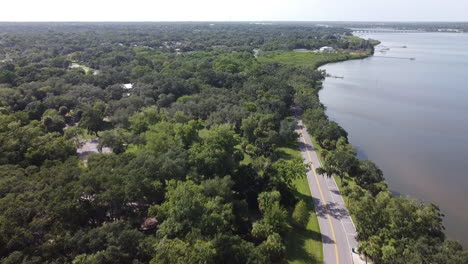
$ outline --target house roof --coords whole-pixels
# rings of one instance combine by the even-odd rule
[[[154,229],[157,227],[158,223],[157,219],[153,217],[149,217],[151,218],[146,218],[144,222],[141,224],[140,229],[142,231],[146,231]]]
[[[123,84],[123,88],[126,89],[132,89],[133,88],[133,84],[131,83],[127,83],[129,84]]]

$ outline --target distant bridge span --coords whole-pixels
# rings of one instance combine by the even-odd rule
[[[423,33],[426,31],[418,30],[395,30],[377,29],[352,29],[353,31],[353,33]]]

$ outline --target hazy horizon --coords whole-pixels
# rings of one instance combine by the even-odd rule
[[[145,21],[131,20],[88,20],[42,20],[0,20],[0,23],[208,23],[212,22],[223,23],[256,23],[254,22],[263,23],[399,23],[403,24],[408,23],[468,23],[468,20],[464,21],[459,21],[455,20],[451,21],[394,21],[387,21],[369,20],[365,21],[359,20],[340,20],[342,21],[334,20],[149,20]]]
[[[287,3],[277,0],[266,1],[266,0],[255,1],[239,0],[235,2],[231,1],[202,0],[198,1],[181,0],[176,2],[140,0],[126,1],[122,0],[106,1],[81,0],[73,3],[57,0],[45,0],[41,1],[29,0],[8,1],[2,4],[3,12],[0,16],[0,22],[163,22],[243,22],[260,21],[291,22],[399,22],[464,22],[468,21],[466,13],[468,9],[468,2],[456,0],[436,1],[415,0],[410,2],[402,0],[389,1],[385,4],[369,0],[292,0]]]

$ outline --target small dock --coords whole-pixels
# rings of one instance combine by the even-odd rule
[[[397,59],[412,60],[416,60],[416,58],[412,57],[402,57],[386,56],[372,56],[375,57],[384,58],[393,59]]]
[[[335,78],[340,79],[344,79],[344,76],[336,76],[328,74],[326,74],[326,77]]]

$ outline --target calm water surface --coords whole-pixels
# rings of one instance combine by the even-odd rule
[[[375,56],[365,59],[331,64],[321,67],[331,75],[344,77],[343,79],[327,78],[324,83],[324,88],[320,93],[320,99],[327,108],[327,113],[331,119],[336,121],[348,131],[350,142],[357,148],[360,158],[370,159],[377,163],[383,171],[391,189],[395,192],[428,202],[436,202],[446,216],[444,222],[449,238],[460,240],[468,248],[468,34],[422,33],[383,33],[363,36],[380,40],[382,44],[376,47]],[[415,58],[415,60],[401,59],[389,57]],[[389,51],[379,52],[388,46]]]

